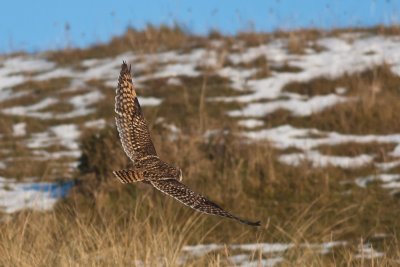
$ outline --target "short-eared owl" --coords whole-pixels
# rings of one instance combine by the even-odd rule
[[[180,182],[182,179],[182,172],[181,170],[166,163],[159,158],[153,145],[148,128],[141,109],[133,84],[131,74],[131,69],[123,62],[116,91],[115,103],[116,123],[122,145],[125,152],[129,158],[133,161],[134,165],[132,169],[119,170],[112,173],[123,183],[143,182],[151,185],[162,192],[174,198],[184,204],[200,212],[225,217],[236,220],[242,223],[254,226],[259,226],[261,222],[252,222],[241,219],[231,214],[201,195],[194,192],[189,188]]]

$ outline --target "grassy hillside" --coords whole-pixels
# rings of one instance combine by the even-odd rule
[[[88,48],[53,51],[38,55],[2,55],[0,59],[0,181],[0,266],[249,266],[396,266],[400,259],[399,237],[400,223],[396,215],[399,210],[400,156],[400,38],[399,28],[342,29],[329,31],[307,30],[266,34],[242,33],[235,36],[224,36],[215,31],[206,37],[193,36],[178,29],[150,27],[141,32],[131,29],[107,43]],[[184,183],[241,217],[262,221],[262,227],[254,228],[229,220],[196,213],[144,184],[121,185],[112,175],[111,171],[131,166],[120,144],[114,124],[114,97],[121,60],[132,64],[138,94],[157,151],[162,159],[182,168]],[[37,205],[29,195],[32,185],[53,185],[73,180],[75,185],[68,195],[55,203]]]

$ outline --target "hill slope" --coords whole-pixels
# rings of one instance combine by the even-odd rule
[[[400,71],[400,36],[386,29],[380,32],[373,29],[324,32],[311,31],[265,34],[245,34],[229,37],[214,33],[207,37],[189,36],[177,29],[150,28],[143,32],[130,31],[108,43],[82,50],[55,51],[34,55],[3,55],[0,64],[0,203],[6,223],[0,225],[2,244],[9,244],[11,236],[19,232],[27,220],[32,225],[47,225],[51,231],[40,240],[30,240],[38,251],[49,245],[58,247],[52,256],[44,257],[45,252],[37,253],[34,264],[69,262],[81,263],[101,250],[119,250],[108,254],[110,262],[100,256],[96,264],[103,265],[113,262],[123,265],[140,262],[146,265],[163,260],[173,265],[186,264],[244,265],[256,262],[266,265],[298,263],[322,265],[375,263],[384,265],[398,259],[397,244],[400,225],[394,214],[399,208],[400,168]],[[249,229],[218,218],[197,216],[178,204],[153,193],[149,187],[119,185],[109,172],[128,164],[115,132],[113,104],[119,69],[123,59],[131,64],[139,97],[157,149],[162,158],[184,169],[184,182],[242,216],[262,219],[265,224],[261,230]],[[26,263],[31,255],[23,244],[38,233],[34,226],[20,236],[19,247],[11,250],[0,244],[0,254],[7,253],[1,264],[14,265],[18,259]],[[121,228],[148,245],[149,254],[130,241],[117,238]],[[156,253],[157,246],[151,242],[152,231],[160,238],[166,238],[164,245],[170,247],[169,238],[176,245]],[[99,235],[101,230],[109,231],[107,238],[90,241],[85,234]],[[64,228],[72,220],[80,235],[70,233]],[[139,238],[135,223],[148,229],[144,236]],[[78,252],[65,244],[74,239],[80,246]],[[65,241],[50,238],[55,233],[63,233]],[[27,210],[51,210],[45,214]],[[62,222],[58,227],[55,220],[59,215]],[[66,198],[56,204],[59,197]]]

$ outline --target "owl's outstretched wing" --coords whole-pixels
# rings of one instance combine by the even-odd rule
[[[202,212],[208,214],[220,216],[225,217],[236,220],[244,224],[255,226],[260,226],[260,221],[256,222],[252,222],[245,220],[241,219],[226,211],[211,201],[201,195],[194,192],[189,188],[175,179],[162,179],[158,180],[150,181],[155,188],[197,211]]]
[[[127,64],[123,61],[116,91],[115,103],[116,123],[122,145],[125,152],[132,161],[151,155],[156,155],[156,151],[152,142],[150,134],[139,103],[137,97],[132,80],[131,71],[130,67],[128,68]]]

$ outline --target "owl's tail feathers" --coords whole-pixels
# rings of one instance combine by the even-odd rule
[[[143,174],[134,170],[130,169],[125,169],[123,170],[113,171],[113,173],[120,181],[121,182],[125,184],[126,183],[130,183],[139,182],[144,180]]]

